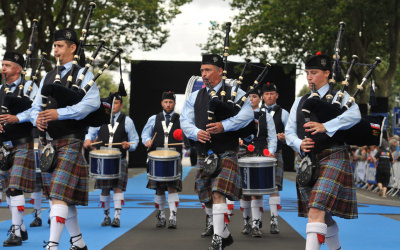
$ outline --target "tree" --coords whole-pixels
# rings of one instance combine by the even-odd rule
[[[132,49],[138,49],[149,50],[160,47],[165,43],[168,36],[168,30],[165,26],[180,12],[179,7],[192,0],[97,0],[90,27],[88,40],[93,42],[103,38],[109,47],[113,48],[120,47],[124,48],[127,56]],[[28,46],[28,39],[31,32],[31,23],[33,19],[38,19],[37,37],[33,54],[37,55],[39,50],[46,52],[49,56],[52,49],[53,37],[54,31],[59,28],[70,27],[76,30],[82,29],[83,24],[86,18],[89,5],[89,1],[83,0],[65,0],[61,1],[53,0],[0,0],[0,25],[2,32],[6,37],[6,50],[15,50],[24,53]]]
[[[273,60],[279,63],[299,63],[305,60],[306,55],[321,51],[327,54],[333,54],[333,49],[336,38],[339,22],[343,21],[347,24],[342,42],[341,58],[345,61],[350,61],[353,54],[358,55],[360,62],[371,64],[376,56],[380,56],[384,62],[375,70],[375,80],[380,85],[376,96],[387,98],[396,73],[399,60],[400,38],[400,3],[396,0],[384,0],[380,1],[370,0],[300,0],[296,1],[286,0],[232,0],[231,5],[234,10],[238,10],[238,14],[233,19],[232,26],[233,34],[231,38],[230,54],[234,54],[257,57],[269,61]],[[207,43],[203,48],[207,50],[222,51],[224,31],[221,24],[211,27],[211,33]],[[360,82],[368,68],[359,66],[353,72],[353,79]]]

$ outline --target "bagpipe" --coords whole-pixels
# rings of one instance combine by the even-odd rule
[[[316,117],[318,122],[323,123],[333,119],[337,117],[350,108],[355,101],[355,98],[363,88],[363,86],[381,61],[381,60],[378,56],[370,67],[368,71],[362,79],[362,82],[358,85],[355,93],[351,96],[346,104],[342,106],[344,94],[349,84],[350,76],[353,66],[357,64],[358,57],[353,55],[352,60],[346,74],[345,80],[342,83],[342,88],[337,94],[337,98],[332,104],[333,97],[332,92],[333,86],[336,81],[338,73],[340,75],[339,56],[340,49],[338,48],[344,29],[345,24],[341,21],[339,25],[339,30],[334,50],[336,54],[333,56],[334,62],[332,68],[332,77],[329,81],[329,90],[326,96],[327,101],[326,102],[318,98],[309,98],[303,103],[302,110],[312,114]],[[352,145],[364,146],[365,145],[380,145],[385,117],[381,116],[364,116],[356,125],[346,130],[338,130],[333,137],[335,141]]]

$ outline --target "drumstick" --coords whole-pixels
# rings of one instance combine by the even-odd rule
[[[106,146],[113,145],[122,145],[122,143],[113,143],[109,144],[105,144]],[[135,142],[128,142],[128,144],[135,144]]]
[[[183,143],[168,143],[170,144],[165,144],[163,145],[170,146],[183,145],[185,144]]]
[[[152,145],[155,138],[157,134],[157,132],[155,132],[151,140],[150,145],[147,149],[148,152],[151,147],[151,145]]]
[[[93,145],[91,146],[96,145],[104,142],[102,141],[97,141],[99,142],[95,142],[90,145]]]

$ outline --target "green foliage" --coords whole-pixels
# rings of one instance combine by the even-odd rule
[[[231,7],[239,13],[232,19],[232,27],[231,44],[229,53],[234,55],[253,56],[271,62],[301,64],[307,55],[321,51],[327,54],[332,54],[338,31],[338,25],[340,21],[344,21],[346,25],[341,47],[341,58],[346,62],[354,54],[358,55],[360,62],[371,64],[377,55],[385,62],[376,69],[375,78],[380,86],[378,96],[387,97],[396,72],[399,59],[400,43],[400,1],[394,0],[384,0],[380,1],[370,0],[270,0],[231,0]],[[203,46],[203,50],[221,53],[223,48],[224,25],[216,24],[210,28],[209,42]],[[367,70],[366,66],[356,66],[352,79],[359,83]],[[348,66],[342,64],[343,70]]]
[[[165,43],[168,36],[168,29],[166,25],[180,12],[179,7],[192,0],[97,0],[93,15],[89,31],[88,44],[93,43],[101,39],[105,40],[108,46],[113,48],[122,47],[125,51],[125,55],[129,55],[133,49],[149,50],[160,47]],[[33,19],[38,19],[38,26],[34,51],[33,55],[37,55],[39,50],[49,55],[52,48],[54,30],[67,27],[74,28],[80,37],[82,28],[86,18],[89,5],[89,1],[81,0],[65,0],[61,1],[53,0],[15,0],[11,1],[0,0],[0,25],[2,33],[7,37],[5,49],[25,52],[31,31],[31,23]]]
[[[309,85],[303,85],[302,89],[300,90],[297,96],[298,97],[300,97],[310,92],[310,90],[308,86]]]

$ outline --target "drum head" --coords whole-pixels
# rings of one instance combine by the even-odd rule
[[[179,152],[171,150],[156,150],[148,153],[149,157],[158,158],[171,158],[178,157],[180,156]]]
[[[89,155],[95,157],[112,156],[113,156],[117,157],[122,155],[122,154],[119,150],[101,149],[99,150],[94,150],[89,152]]]
[[[273,164],[277,162],[278,161],[274,158],[270,157],[243,157],[238,160],[238,163],[242,163],[253,164],[262,163]]]

